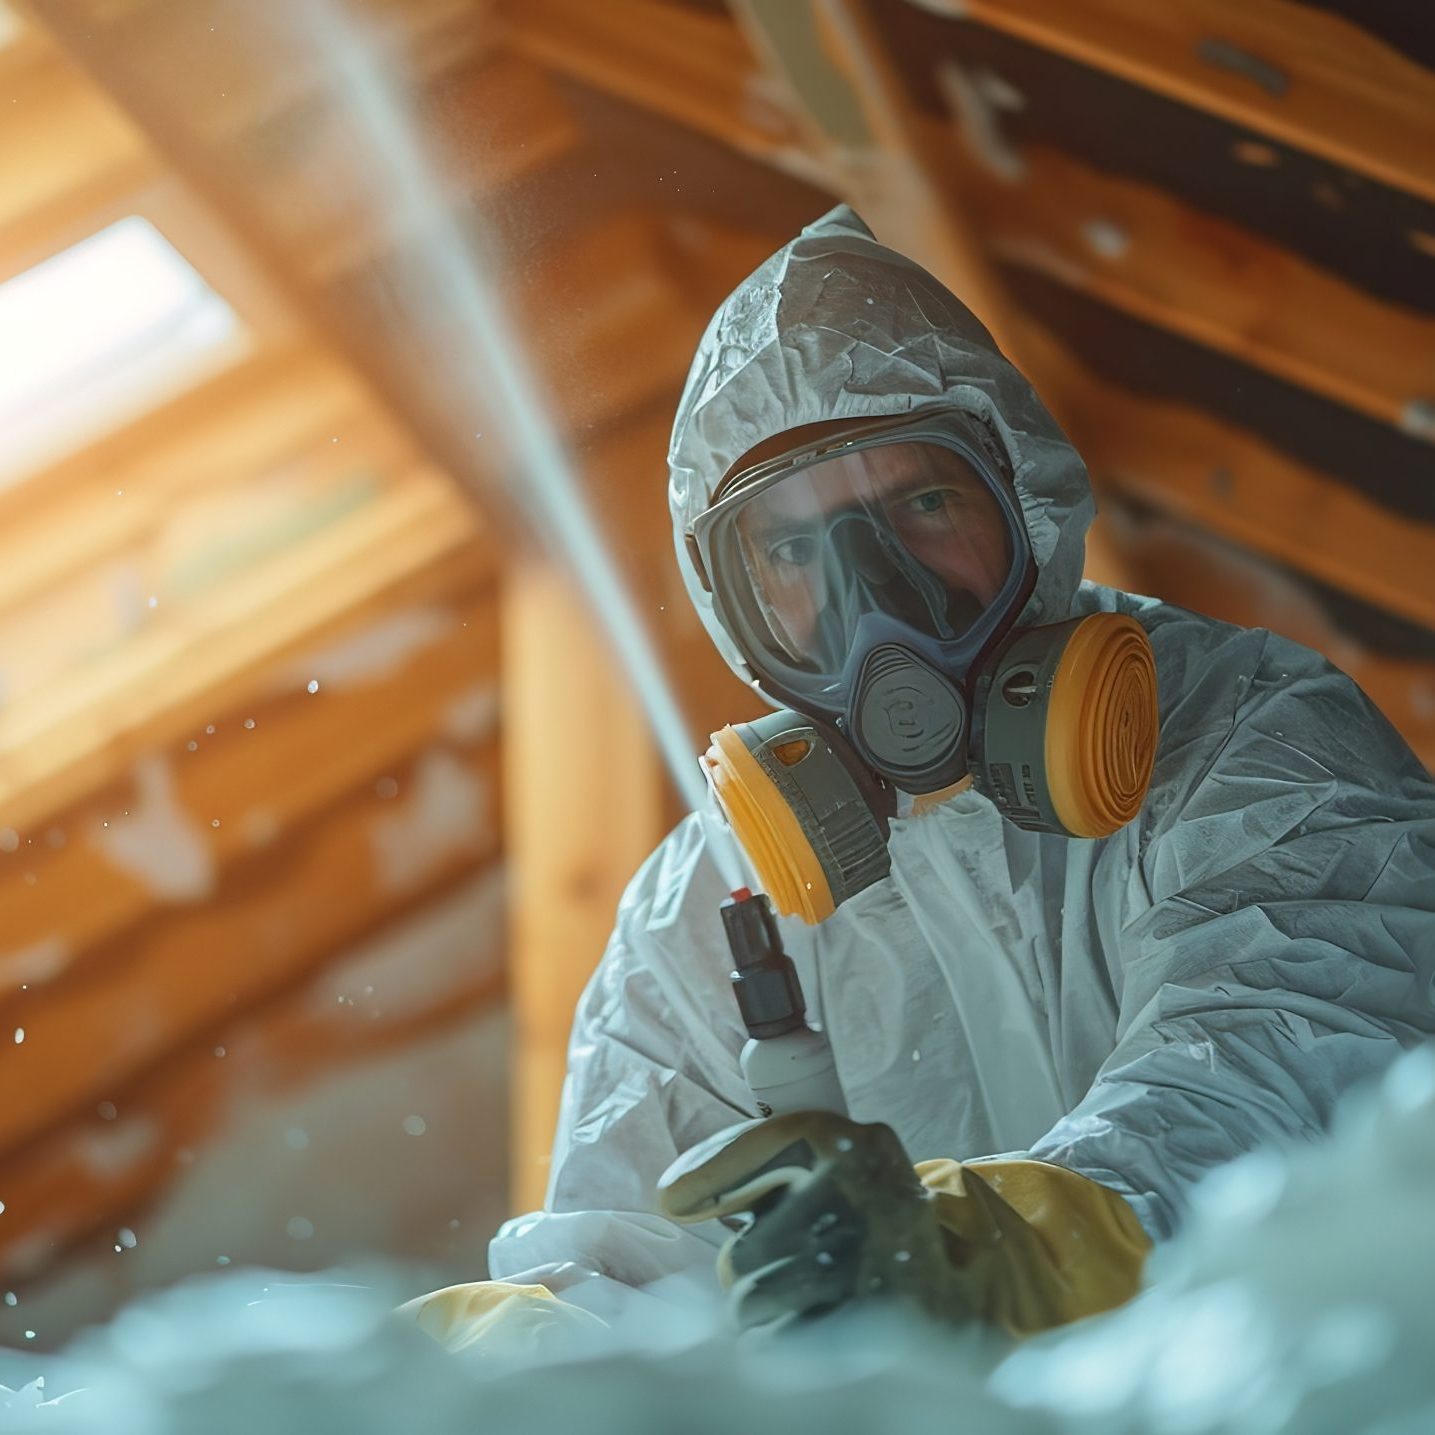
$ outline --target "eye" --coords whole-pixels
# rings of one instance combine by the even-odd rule
[[[809,535],[800,535],[787,538],[770,545],[768,549],[769,560],[774,563],[790,566],[803,566],[813,561],[816,553],[816,540]]]
[[[958,496],[953,489],[945,488],[933,488],[904,500],[909,512],[922,516],[937,515],[950,503],[955,503]]]

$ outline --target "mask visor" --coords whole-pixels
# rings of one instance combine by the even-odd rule
[[[1015,497],[983,457],[965,446],[933,438],[860,439],[806,461],[765,465],[745,476],[699,521],[717,602],[751,664],[785,690],[814,695],[833,690],[844,673],[863,616],[877,614],[937,644],[961,643],[1002,616],[1020,586],[1028,556]]]

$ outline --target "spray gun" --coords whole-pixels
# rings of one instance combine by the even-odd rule
[[[846,1103],[837,1076],[832,1051],[824,1035],[806,1025],[804,1000],[794,965],[784,950],[768,898],[741,886],[721,905],[721,914],[733,962],[732,985],[748,1036],[740,1057],[741,1070],[763,1116],[802,1110],[824,1110],[846,1115]]]

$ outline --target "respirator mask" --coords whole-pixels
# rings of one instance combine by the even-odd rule
[[[1104,613],[1036,627],[1015,626],[1036,582],[1036,566],[1003,449],[995,435],[963,411],[936,408],[845,429],[729,475],[685,535],[689,559],[763,695],[781,710],[717,732],[701,762],[711,787],[777,911],[815,923],[889,872],[888,831],[902,792],[921,805],[971,779],[1008,819],[1027,830],[1081,837],[1107,836],[1136,816],[1149,785],[1157,738],[1155,667],[1145,630],[1126,615]]]

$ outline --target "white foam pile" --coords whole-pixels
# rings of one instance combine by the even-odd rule
[[[549,1358],[540,1366],[449,1356],[387,1312],[409,1290],[395,1271],[346,1283],[254,1272],[205,1277],[136,1303],[50,1361],[45,1385],[0,1391],[0,1432],[83,1435],[287,1435],[582,1431],[582,1435],[820,1430],[825,1434],[923,1427],[997,1435],[1336,1435],[1429,1435],[1435,1419],[1435,1053],[1404,1057],[1378,1091],[1348,1103],[1329,1141],[1288,1155],[1263,1154],[1240,1161],[1206,1182],[1187,1230],[1155,1261],[1151,1289],[1126,1309],[1003,1353],[975,1335],[853,1321],[819,1322],[801,1338],[750,1346],[663,1320],[659,1330],[622,1330],[599,1348]]]

